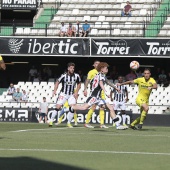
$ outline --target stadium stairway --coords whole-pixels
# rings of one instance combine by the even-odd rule
[[[150,22],[150,23],[146,29],[145,33],[145,37],[157,37],[159,32],[160,32],[160,30],[164,24],[164,22],[165,22],[167,18],[170,13],[170,4],[169,0],[163,0],[161,4],[160,5],[160,6],[155,15],[155,18],[154,16],[152,22]]]

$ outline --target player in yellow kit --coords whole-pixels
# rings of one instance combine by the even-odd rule
[[[125,83],[121,83],[118,85],[132,84],[134,83],[138,85],[138,94],[136,99],[136,103],[140,108],[141,115],[135,120],[131,123],[130,128],[135,129],[133,130],[137,129],[137,128],[134,126],[138,124],[138,129],[143,129],[142,128],[142,126],[148,112],[149,108],[149,97],[152,90],[153,89],[157,89],[157,84],[155,80],[151,77],[151,72],[149,68],[145,68],[144,73],[144,77],[142,77],[135,79],[131,81],[123,82]]]
[[[1,69],[5,70],[6,68],[6,66],[3,59],[1,55],[0,56],[0,69]]]
[[[61,124],[62,120],[64,116],[65,110],[64,112],[64,108],[69,108],[69,105],[67,100],[63,106],[63,108],[60,112],[59,120],[58,121],[55,125],[57,125]],[[75,110],[74,115],[74,119],[75,125],[76,127],[78,123],[77,122],[77,114]]]
[[[90,70],[88,73],[87,78],[85,82],[84,89],[84,96],[87,96],[87,89],[88,85],[91,81],[98,73],[97,69],[96,69],[98,65],[101,62],[97,60],[95,60],[93,65],[94,67],[94,69]],[[93,113],[96,108],[96,105],[94,104],[89,111],[88,110],[86,121],[85,119],[85,124],[84,126],[88,128],[95,128],[89,124],[90,121]],[[102,108],[101,107],[99,112],[100,120],[100,128],[109,128],[104,125],[104,109]],[[105,95],[103,91],[102,90],[101,97],[103,99],[105,99]]]

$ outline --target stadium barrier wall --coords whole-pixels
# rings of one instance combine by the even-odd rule
[[[118,56],[127,57],[131,56],[132,57],[150,57],[157,58],[155,57],[162,58],[169,58],[170,54],[170,39],[144,39],[146,38],[140,39],[136,38],[126,39],[118,39],[114,38],[110,39],[104,38],[89,38],[91,37],[83,38],[49,38],[45,37],[43,38],[29,37],[25,38],[17,37],[0,37],[0,47],[1,45],[0,53],[1,55],[28,56],[62,56],[66,56],[83,57],[81,56],[88,57],[92,56],[95,57],[105,57],[106,55],[110,57],[112,56],[114,57]]]
[[[36,122],[38,123],[39,118],[39,114],[37,109],[30,108],[26,109],[7,108],[1,108],[0,111],[0,122]],[[145,125],[152,126],[170,126],[170,114],[148,114],[146,119],[145,121]],[[78,123],[83,124],[85,121],[88,110],[84,110],[86,111],[77,111],[78,117]],[[127,115],[126,120],[127,122],[125,123],[130,124],[137,116],[138,118],[139,114],[132,114],[131,110],[126,112]],[[90,123],[93,124],[100,123],[99,114],[99,110],[97,110],[93,113],[92,118]],[[109,111],[107,110],[106,109],[105,116],[105,124],[112,124],[112,120],[110,117]],[[49,109],[47,117],[50,119],[53,111],[53,109]],[[66,123],[67,121],[66,114],[64,114],[63,123]],[[122,118],[120,112],[119,111],[118,115],[120,119],[120,124],[122,120]],[[57,122],[58,116],[60,115],[57,115],[55,122]],[[71,121],[74,122],[74,120]]]

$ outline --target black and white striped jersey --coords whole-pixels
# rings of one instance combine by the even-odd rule
[[[67,74],[69,73],[65,73],[63,74],[59,77],[57,81],[60,83],[62,83],[62,87],[60,92],[62,92],[67,95],[72,95],[74,92],[74,88],[75,90],[76,83],[80,83],[81,82],[81,78],[80,78],[79,74],[75,73],[72,75]]]
[[[92,79],[91,84],[91,92],[90,96],[96,96],[94,97],[99,98],[101,94],[102,89],[101,88],[99,83],[101,82],[99,81],[103,81],[104,85],[105,83],[106,78],[104,74],[100,73],[99,73]]]
[[[113,88],[111,88],[111,91],[114,92],[114,100],[120,102],[124,101],[127,96],[126,97],[126,93],[128,90],[126,85],[122,85],[120,86],[116,86],[119,90],[120,88],[120,92],[119,92]]]

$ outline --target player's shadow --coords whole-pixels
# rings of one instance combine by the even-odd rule
[[[14,157],[16,158],[10,157],[8,158],[0,157],[0,169],[3,170],[88,170],[80,167],[79,167],[68,165],[63,164],[59,163],[50,162],[45,160],[43,160],[27,157]]]

